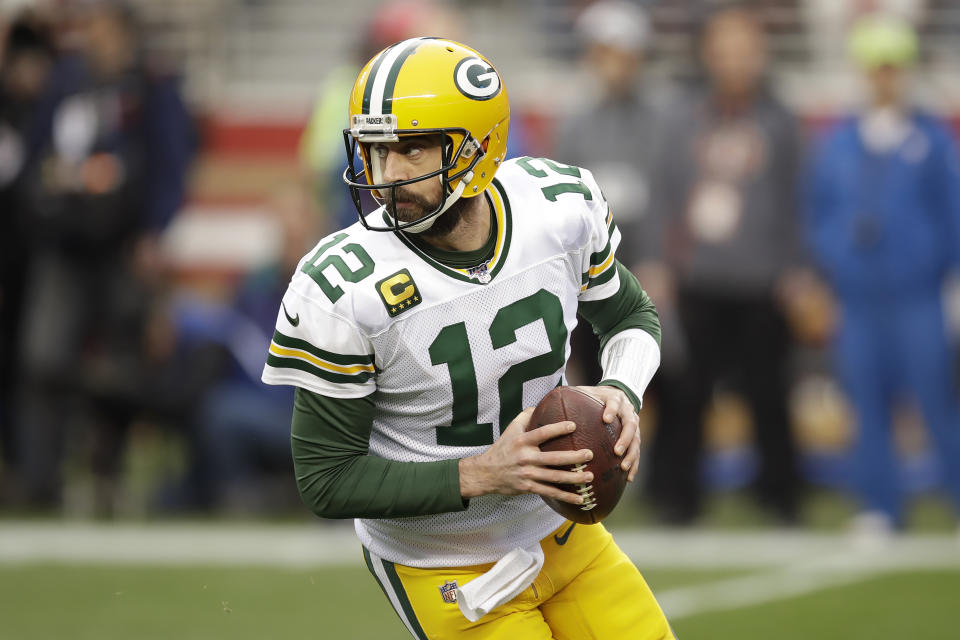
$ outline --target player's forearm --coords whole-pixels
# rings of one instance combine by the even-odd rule
[[[327,518],[345,518],[362,517],[377,518],[413,516],[463,510],[466,506],[460,496],[457,460],[446,460],[434,462],[400,462],[369,455],[368,444],[372,424],[373,406],[372,397],[348,399],[332,398],[297,389],[291,432],[291,441],[297,485],[303,500],[317,515]]]
[[[466,506],[460,496],[456,460],[420,463],[392,461],[370,455],[331,457],[329,451],[317,456],[315,446],[294,441],[294,462],[298,488],[305,504],[320,517],[336,519],[349,518],[386,518],[425,515],[463,510]]]

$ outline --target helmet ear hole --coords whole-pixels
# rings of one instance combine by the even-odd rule
[[[482,149],[485,154],[487,152],[490,140],[489,136],[482,141],[481,146]]]

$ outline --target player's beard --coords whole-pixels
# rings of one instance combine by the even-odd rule
[[[441,190],[435,201],[427,197],[407,190],[403,187],[398,187],[393,190],[394,196],[387,201],[387,209],[390,214],[399,220],[401,224],[418,220],[424,216],[440,208],[444,198]],[[429,228],[418,234],[421,238],[434,238],[446,236],[455,228],[462,218],[465,203],[465,199],[461,198],[456,201],[443,213],[437,216]],[[401,201],[401,205],[398,210],[393,198]]]

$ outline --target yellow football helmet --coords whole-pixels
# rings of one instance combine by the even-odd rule
[[[486,58],[470,47],[445,39],[421,37],[402,41],[383,50],[365,65],[354,84],[349,103],[349,127],[343,131],[348,161],[343,177],[349,188],[361,222],[366,228],[381,231],[423,231],[458,199],[478,196],[484,192],[505,157],[509,124],[508,96],[498,73]],[[370,143],[396,142],[403,136],[444,134],[442,168],[411,180],[377,184],[370,163]],[[373,225],[366,217],[360,194],[369,190],[380,205],[386,201],[384,194],[391,189],[440,176],[445,198],[438,208],[416,220],[401,222],[393,216],[384,215],[385,226]],[[358,154],[364,167],[362,173],[354,166]]]

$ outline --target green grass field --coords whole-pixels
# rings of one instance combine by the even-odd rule
[[[347,526],[215,522],[99,525],[81,522],[0,521],[0,637],[5,640],[252,639],[296,638],[399,639],[409,637],[362,564],[352,532]],[[617,539],[642,570],[681,639],[872,640],[898,639],[955,640],[960,635],[960,541],[954,532],[914,533],[876,549],[853,547],[844,535],[830,532],[780,532],[772,529],[677,531],[616,528]]]
[[[729,638],[747,638],[787,640],[815,639],[862,640],[896,639],[955,640],[960,634],[960,571],[895,572],[843,587],[825,589],[812,594],[752,607],[693,616],[676,621],[674,627],[679,637],[686,639]]]
[[[317,638],[385,639],[409,637],[400,622],[387,606],[382,594],[361,568],[331,568],[296,570],[209,567],[167,568],[39,565],[3,569],[0,584],[3,638],[23,640],[70,638],[77,640],[130,639],[214,639]],[[682,617],[672,622],[679,637],[687,640],[725,638],[872,640],[902,638],[934,640],[955,640],[960,626],[960,571],[895,572],[853,584],[762,605]],[[730,571],[672,570],[657,569],[645,572],[655,593],[727,578]]]

